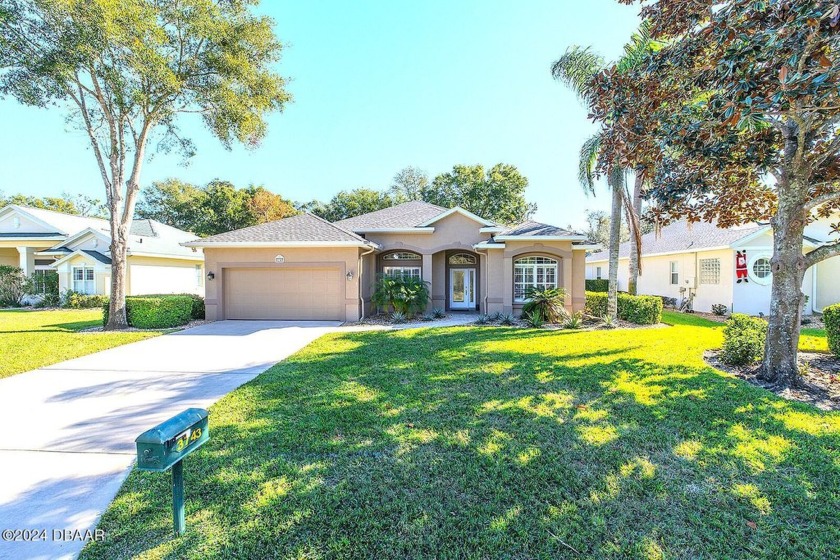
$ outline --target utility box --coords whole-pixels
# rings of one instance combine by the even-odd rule
[[[141,434],[136,438],[137,458],[137,468],[144,471],[164,472],[209,440],[209,433],[208,412],[204,409],[190,408]]]

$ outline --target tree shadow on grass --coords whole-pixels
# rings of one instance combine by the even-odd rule
[[[681,349],[682,334],[676,332],[671,353],[665,351],[660,334],[640,331],[613,336],[593,332],[564,337],[537,331],[486,329],[430,330],[393,333],[352,333],[326,337],[222,400],[211,411],[212,439],[187,465],[189,535],[177,541],[168,536],[168,477],[134,472],[102,522],[110,540],[88,547],[85,557],[112,558],[117,551],[135,554],[153,549],[156,555],[175,558],[252,557],[572,557],[570,546],[593,558],[706,557],[829,557],[837,541],[836,482],[840,477],[840,417],[787,401],[704,366],[695,347]]]

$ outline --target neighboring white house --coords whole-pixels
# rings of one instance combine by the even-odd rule
[[[74,291],[82,293],[107,295],[110,291],[110,226],[106,220],[69,215],[52,211],[13,205],[0,208],[0,265],[19,266],[27,276],[58,273],[60,291]],[[200,250],[182,247],[181,243],[195,239],[195,235],[152,220],[143,219],[133,221],[129,242],[127,265],[127,294],[134,295],[157,293],[187,293],[204,294],[203,254]]]
[[[695,295],[694,310],[709,312],[713,304],[723,304],[733,312],[755,315],[769,313],[772,276],[770,269],[770,259],[772,255],[772,230],[768,224],[754,224],[724,229],[705,222],[690,224],[683,220],[664,227],[659,233],[650,233],[643,236],[641,270],[637,289],[638,293],[676,298],[679,304],[692,291]],[[806,271],[801,291],[809,297],[804,312],[808,314],[840,301],[840,256],[818,264]],[[829,221],[821,220],[806,227],[805,253],[837,237],[832,236]],[[587,257],[586,279],[608,278],[608,252],[601,251]],[[618,289],[624,291],[628,289],[630,242],[621,244],[619,256]],[[743,265],[739,283],[738,263],[739,259]]]

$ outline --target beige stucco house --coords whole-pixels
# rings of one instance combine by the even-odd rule
[[[738,227],[720,228],[714,224],[702,222],[691,224],[684,220],[665,226],[659,233],[653,232],[642,236],[642,269],[637,288],[638,293],[671,297],[680,302],[691,292],[694,296],[694,310],[709,312],[714,304],[724,304],[730,311],[754,315],[769,314],[772,276],[770,261],[773,252],[772,231],[768,224],[750,224]],[[802,291],[809,298],[803,313],[808,314],[840,301],[840,256],[816,264],[805,272]],[[817,220],[807,227],[804,251],[808,252],[825,243],[834,241],[837,237],[830,229],[832,220]],[[586,262],[586,279],[608,278],[608,252],[602,251],[590,255]],[[629,274],[629,242],[620,246],[618,277],[618,290],[627,290]],[[740,275],[737,264],[740,260],[742,265]]]
[[[110,291],[110,227],[106,220],[76,216],[52,211],[9,204],[0,210],[0,264],[20,267],[26,276],[58,274],[60,292],[74,291],[86,294],[107,295]],[[153,220],[134,220],[130,234],[127,265],[127,294],[132,295],[159,293],[187,293],[204,294],[203,256],[200,249],[186,248],[180,244],[195,238],[194,234],[171,227]]]
[[[206,311],[208,320],[233,319],[277,319],[354,321],[374,311],[370,299],[377,274],[410,275],[429,282],[431,298],[429,308],[464,311],[519,313],[529,287],[562,287],[567,291],[566,305],[569,310],[581,310],[584,305],[585,253],[593,247],[584,235],[538,222],[526,222],[513,227],[503,227],[458,207],[449,209],[423,202],[413,201],[332,224],[309,213],[185,243],[186,248],[203,248],[208,281],[206,285]]]

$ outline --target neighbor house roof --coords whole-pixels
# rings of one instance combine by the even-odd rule
[[[701,222],[689,224],[687,220],[682,220],[661,228],[660,233],[652,232],[642,236],[642,255],[668,254],[686,252],[694,252],[729,247],[743,238],[756,233],[769,227],[765,225],[756,224],[727,228],[719,228],[715,223]],[[608,260],[609,255],[607,250],[591,254],[587,259],[588,262],[603,261]],[[619,258],[628,258],[630,251],[630,242],[620,244]]]
[[[336,224],[331,223],[310,213],[303,213],[288,218],[244,228],[184,243],[186,247],[262,246],[340,246],[344,245],[357,246],[376,246],[375,244]]]
[[[412,201],[336,222],[334,224],[349,231],[360,232],[382,230],[397,230],[418,227],[451,210],[423,201]]]
[[[109,229],[108,221],[98,218],[79,216],[43,209],[17,205],[9,205],[10,208],[14,208],[39,220],[55,228],[57,233],[68,235],[72,235],[87,228],[100,229]]]

